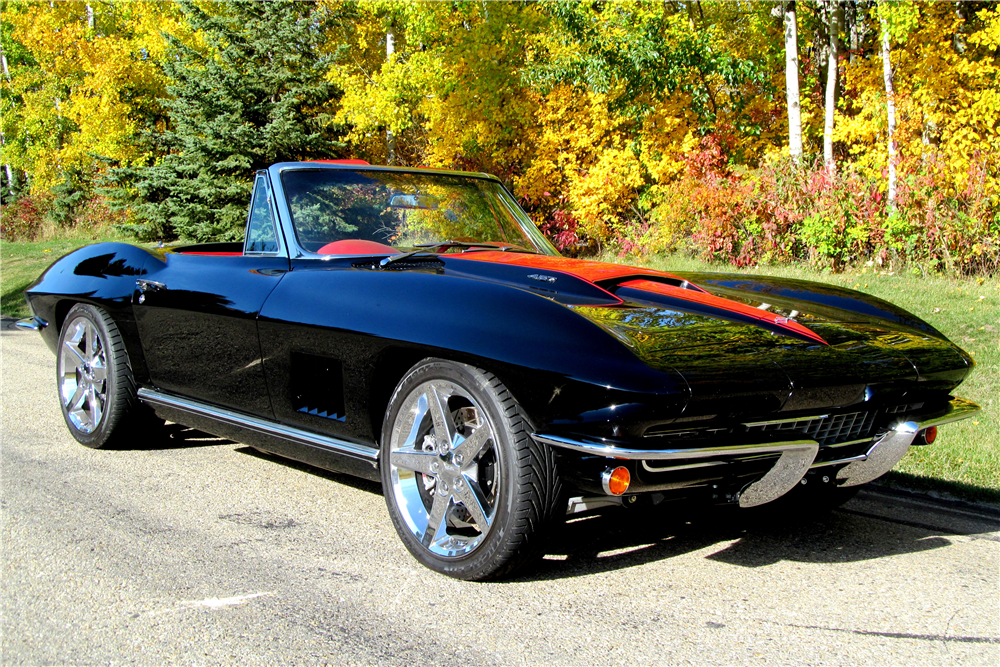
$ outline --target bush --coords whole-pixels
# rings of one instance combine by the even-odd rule
[[[0,236],[6,241],[28,241],[35,240],[41,231],[47,215],[51,207],[52,196],[47,195],[24,195],[10,204],[6,205],[0,218]]]
[[[753,169],[736,170],[727,162],[725,149],[711,134],[687,157],[685,173],[674,182],[650,188],[646,195],[647,219],[636,223],[622,223],[614,227],[614,242],[624,252],[656,253],[685,250],[703,259],[741,266],[801,260],[835,271],[864,262],[888,267],[910,263],[954,274],[994,274],[1000,270],[1000,210],[995,194],[989,193],[986,161],[973,164],[962,190],[956,191],[931,159],[901,164],[896,208],[892,211],[881,189],[885,183],[848,170],[831,176],[820,163],[798,166],[784,158]]]
[[[32,241],[50,237],[60,229],[67,230],[72,229],[89,232],[101,230],[120,229],[128,225],[128,212],[112,210],[104,197],[98,196],[77,199],[70,213],[55,206],[56,197],[51,193],[41,195],[25,195],[3,208],[3,214],[0,218],[0,236],[6,241]]]

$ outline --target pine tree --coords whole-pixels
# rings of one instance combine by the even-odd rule
[[[136,169],[120,168],[112,171],[113,195],[120,205],[128,205],[141,221],[133,231],[141,238],[183,238],[202,242],[241,239],[254,171],[276,162],[333,156],[341,147],[329,110],[338,90],[324,79],[330,62],[321,49],[332,16],[315,2],[237,2],[214,5],[208,13],[192,1],[181,5],[190,25],[204,37],[204,47],[199,49],[170,37],[171,48],[164,66],[169,79],[167,107],[170,127],[160,134],[148,136],[166,154],[155,164]]]

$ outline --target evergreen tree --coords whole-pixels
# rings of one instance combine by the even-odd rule
[[[196,48],[170,37],[171,49],[164,67],[170,82],[168,102],[169,129],[150,138],[164,155],[156,164],[136,169],[122,168],[112,170],[112,197],[122,206],[130,206],[141,221],[133,230],[141,239],[169,239],[178,236],[200,242],[241,239],[254,171],[275,162],[328,157],[341,148],[328,110],[338,91],[324,79],[330,62],[321,50],[332,16],[318,3],[285,1],[235,2],[210,6],[207,12],[191,1],[181,4],[190,25],[204,37],[204,48]]]

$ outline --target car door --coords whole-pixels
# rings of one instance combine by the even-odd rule
[[[263,372],[256,319],[263,303],[289,269],[289,261],[277,221],[267,172],[257,173],[244,244],[206,244],[166,250],[147,262],[144,275],[138,280],[133,305],[151,381],[155,389],[265,417],[273,417]]]

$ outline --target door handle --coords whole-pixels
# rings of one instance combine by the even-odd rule
[[[142,304],[145,302],[146,294],[150,292],[162,291],[167,289],[165,284],[155,281],[143,279],[136,279],[136,286],[140,292],[137,303]]]
[[[136,284],[140,291],[144,293],[146,292],[164,290],[166,289],[166,285],[156,281],[141,279],[137,279]]]

